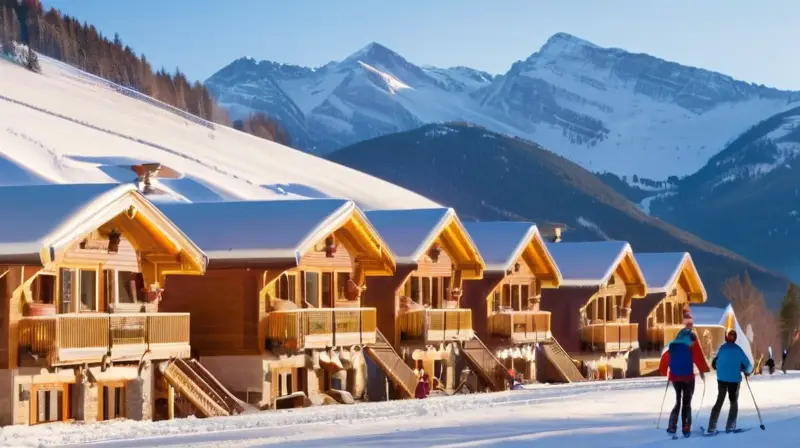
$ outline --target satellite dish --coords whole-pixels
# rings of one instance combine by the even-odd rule
[[[751,324],[748,324],[746,330],[746,336],[748,340],[752,345],[754,338],[754,336],[752,326]]]

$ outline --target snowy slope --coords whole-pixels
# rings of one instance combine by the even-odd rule
[[[659,378],[580,383],[565,385],[533,385],[529,390],[398,401],[329,406],[281,411],[266,411],[242,416],[150,422],[117,421],[82,425],[58,424],[2,428],[0,445],[25,446],[76,446],[93,442],[110,447],[186,446],[201,447],[250,447],[271,445],[311,447],[354,446],[456,447],[469,446],[571,447],[576,446],[609,447],[672,447],[674,443],[688,443],[697,447],[725,446],[731,448],[760,446],[781,447],[797,446],[800,441],[798,407],[800,400],[800,373],[791,371],[789,375],[757,376],[750,381],[767,430],[760,432],[753,400],[745,389],[740,393],[738,428],[756,428],[748,433],[704,438],[696,435],[684,442],[673,442],[664,431],[667,415],[674,399],[673,393],[667,396],[660,429],[656,429],[659,410],[664,392],[665,378]],[[698,378],[692,411],[700,413],[694,427],[706,426],[711,404],[716,394],[715,379],[712,374],[704,387]],[[720,419],[725,418],[727,406]]]
[[[671,175],[682,176],[695,172],[730,141],[751,125],[797,104],[800,95],[737,81],[721,74],[664,61],[651,56],[602,47],[561,32],[551,37],[539,51],[514,65],[501,77],[464,67],[448,68],[418,67],[382,45],[373,43],[343,60],[316,69],[241,58],[213,75],[206,84],[223,106],[239,117],[259,110],[282,121],[293,138],[293,146],[323,154],[369,138],[410,129],[425,123],[448,121],[470,121],[499,132],[530,139],[573,160],[593,172],[610,172],[622,176],[664,180]]]
[[[129,91],[55,61],[41,57],[42,75],[36,75],[0,58],[0,184],[29,183],[128,182],[136,178],[129,165],[144,162],[159,162],[179,172],[181,178],[160,180],[157,187],[179,200],[201,201],[227,199],[275,199],[305,197],[344,197],[352,199],[367,209],[379,208],[430,207],[437,204],[421,196],[375,178],[302,152],[198,119],[151,99]]]

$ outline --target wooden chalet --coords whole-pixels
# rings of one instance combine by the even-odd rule
[[[694,322],[694,330],[697,335],[705,354],[707,358],[712,359],[716,354],[719,348],[725,341],[725,334],[730,330],[736,330],[738,335],[737,344],[741,346],[751,361],[755,362],[751,345],[747,338],[746,334],[740,325],[734,313],[732,305],[728,305],[727,307],[723,308],[703,306],[692,306],[690,307]]]
[[[0,424],[35,424],[58,421],[92,421],[122,418],[145,420],[153,418],[157,393],[155,385],[162,368],[190,355],[188,313],[162,313],[160,301],[166,278],[174,274],[203,275],[207,261],[204,253],[131,185],[89,184],[0,187],[0,207],[8,212],[0,224],[0,398]]]
[[[366,302],[379,308],[378,326],[390,344],[408,365],[428,373],[433,389],[440,388],[450,392],[458,389],[468,371],[461,375],[464,362],[468,363],[477,376],[483,380],[483,384],[493,389],[503,389],[505,377],[501,377],[502,365],[474,334],[472,309],[462,306],[462,291],[469,286],[464,280],[481,279],[485,265],[474,243],[453,210],[448,208],[385,210],[367,212],[367,216],[395,253],[398,269],[393,277],[369,279],[364,297]],[[409,383],[405,380],[392,378],[393,382]],[[477,388],[477,381],[471,381],[472,388]],[[386,297],[393,297],[393,303],[386,301]],[[406,386],[413,392],[413,383]]]
[[[621,241],[601,241],[597,242],[576,242],[548,243],[547,247],[562,274],[562,281],[559,289],[542,290],[541,309],[551,313],[553,335],[570,355],[581,363],[584,374],[591,378],[609,378],[613,376],[633,376],[639,374],[638,355],[639,343],[637,322],[631,322],[631,310],[634,299],[643,299],[647,293],[646,282],[629,244]]]
[[[641,353],[641,372],[644,374],[657,371],[662,349],[674,339],[679,331],[683,328],[683,311],[686,306],[706,303],[707,295],[705,288],[689,253],[681,252],[679,253],[636,253],[636,259],[647,283],[647,296],[632,309],[631,321],[638,324],[638,335]]]
[[[161,205],[162,210],[202,247],[209,257],[209,269],[203,277],[171,277],[164,305],[171,310],[191,313],[192,347],[204,366],[238,398],[263,408],[285,408],[337,401],[349,403],[364,396],[366,368],[362,348],[378,342],[376,305],[392,302],[389,296],[368,305],[361,297],[365,281],[372,276],[391,276],[395,271],[394,256],[360,210],[351,201],[334,199],[253,201]]]
[[[521,375],[523,380],[536,380],[536,358],[539,353],[549,359],[552,364],[560,366],[554,370],[560,375],[554,380],[570,382],[583,379],[579,371],[553,337],[551,325],[551,313],[540,309],[541,289],[557,288],[561,282],[561,274],[535,224],[522,222],[503,221],[499,222],[468,222],[464,225],[480,252],[486,265],[482,279],[467,282],[462,300],[463,305],[472,310],[474,331],[506,366]]]

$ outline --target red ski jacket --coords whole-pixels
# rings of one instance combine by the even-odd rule
[[[668,380],[672,382],[689,382],[694,380],[693,368],[680,372],[674,372],[670,367],[671,361],[670,349],[665,349],[661,357],[659,368],[662,375],[668,375]],[[699,345],[695,341],[688,347],[691,354],[691,360],[685,359],[687,366],[696,365],[700,373],[703,374],[711,371]],[[683,356],[683,351],[679,354]]]

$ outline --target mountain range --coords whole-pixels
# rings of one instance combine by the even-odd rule
[[[739,81],[721,74],[615,48],[604,48],[563,32],[550,37],[540,50],[513,65],[501,76],[466,67],[441,68],[417,66],[383,45],[373,42],[343,60],[314,68],[244,58],[236,60],[210,77],[204,84],[235,119],[260,111],[282,122],[290,134],[293,147],[323,155],[353,143],[388,134],[413,129],[427,123],[461,121],[475,123],[493,131],[532,140],[596,173],[609,172],[626,179],[634,177],[659,181],[694,174],[730,142],[755,123],[797,106],[800,94]]]
[[[428,124],[417,129],[364,141],[330,154],[328,159],[380,178],[457,209],[463,220],[527,220],[542,224],[555,223],[566,226],[564,241],[604,240],[628,240],[636,252],[690,251],[698,267],[710,297],[709,304],[722,305],[726,303],[720,289],[726,279],[747,271],[755,283],[765,294],[770,306],[777,307],[788,283],[786,279],[750,262],[743,257],[646,214],[635,204],[609,186],[598,177],[578,165],[531,142],[497,133],[475,125],[463,123]]]

